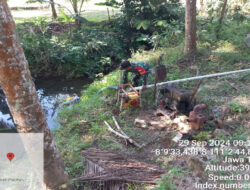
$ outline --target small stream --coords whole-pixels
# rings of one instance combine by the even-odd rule
[[[61,126],[57,120],[57,116],[60,109],[64,104],[71,104],[78,101],[80,99],[81,91],[85,89],[91,82],[89,79],[80,79],[66,80],[59,78],[52,78],[48,79],[42,80],[35,82],[36,87],[38,96],[45,113],[47,120],[48,125],[51,130],[55,129]],[[9,111],[8,105],[4,96],[0,94],[0,131],[5,131],[7,126],[7,129],[15,130],[15,126],[13,120]]]

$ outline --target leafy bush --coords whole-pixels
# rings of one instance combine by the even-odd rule
[[[122,14],[119,15],[107,25],[105,22],[99,23],[94,23],[86,21],[82,27],[77,26],[71,22],[72,18],[60,10],[62,16],[57,19],[65,22],[53,23],[49,22],[47,18],[34,18],[31,20],[24,20],[24,23],[17,24],[17,27],[25,54],[30,66],[31,71],[34,77],[51,76],[51,75],[73,77],[79,77],[86,76],[93,78],[102,73],[105,74],[112,70],[121,60],[129,57],[131,53],[135,52],[139,49],[142,50],[160,47],[164,47],[174,45],[181,42],[183,38],[184,24],[184,11],[177,0],[134,0],[132,1],[124,0],[123,3],[118,3],[114,0],[106,0],[105,5],[116,7],[121,6]],[[54,30],[58,25],[59,31]]]
[[[166,1],[168,0],[134,0],[132,1],[124,0],[122,5],[121,10],[123,14],[117,15],[118,16],[115,22],[115,28],[119,28],[119,30],[123,35],[129,42],[131,48],[138,49],[149,49],[159,47],[164,47],[175,44],[181,42],[176,39],[182,39],[183,34],[184,30],[184,9],[178,1],[174,0]],[[106,0],[106,3],[108,6],[107,2],[114,3],[114,0]]]
[[[246,111],[247,109],[243,106],[235,101],[232,101],[231,103],[230,101],[230,105],[229,103],[231,111],[234,113],[241,113]]]
[[[182,170],[179,168],[175,168],[175,167],[171,169],[170,169],[168,173],[164,176],[163,175],[162,180],[157,184],[160,185],[152,190],[164,190],[168,189],[169,190],[174,190],[178,188],[173,184],[173,181],[174,177],[182,177],[183,175]]]
[[[111,28],[100,26],[91,26],[85,25],[81,28],[76,28],[70,24],[58,23],[63,29],[59,34],[55,34],[51,31],[49,23],[44,19],[39,18],[31,21],[33,22],[27,22],[17,25],[17,27],[23,48],[27,59],[30,65],[31,70],[34,76],[59,75],[63,75],[69,77],[78,77],[87,76],[93,78],[99,73],[107,73],[120,61],[130,55],[130,52],[127,43],[119,33],[114,33]]]
[[[184,18],[183,10],[181,8],[181,4],[176,0],[169,0],[171,1],[163,0],[134,0],[132,1],[128,0],[124,0],[124,6],[122,7],[122,11],[128,23],[132,27],[137,29],[138,30],[143,29],[141,30],[147,31],[147,30],[152,32],[156,30],[155,29],[164,27],[164,24],[170,23],[173,20],[180,20]]]

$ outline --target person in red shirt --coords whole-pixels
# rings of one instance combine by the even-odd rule
[[[134,76],[132,80],[133,82],[132,84],[134,87],[139,86],[139,81],[142,77],[143,81],[143,87],[141,88],[145,89],[147,84],[147,78],[150,70],[150,66],[146,62],[142,62],[144,61],[130,63],[129,61],[125,61],[121,63],[121,65],[120,69],[123,70],[124,70],[123,79],[123,84],[129,83],[128,82],[128,73],[130,72],[134,74]]]

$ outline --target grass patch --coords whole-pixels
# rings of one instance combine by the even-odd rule
[[[107,10],[89,10],[84,12],[80,15],[89,21],[94,22],[99,22],[104,21],[109,19],[108,15]],[[116,9],[111,9],[113,10],[108,10],[110,11],[110,15],[111,19],[113,18],[115,14],[120,13],[120,11]]]

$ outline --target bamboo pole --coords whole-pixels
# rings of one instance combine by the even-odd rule
[[[161,86],[163,85],[175,83],[188,81],[195,80],[200,80],[200,79],[216,77],[221,76],[232,74],[244,72],[249,72],[250,70],[250,69],[242,69],[244,70],[239,70],[227,72],[211,74],[207,75],[199,76],[188,78],[181,79],[170,81],[158,83],[157,82],[156,86]],[[154,87],[154,84],[150,84],[152,85],[147,85],[146,88],[150,88]],[[142,88],[142,86],[138,86],[140,87],[135,87],[136,90],[141,90]]]

